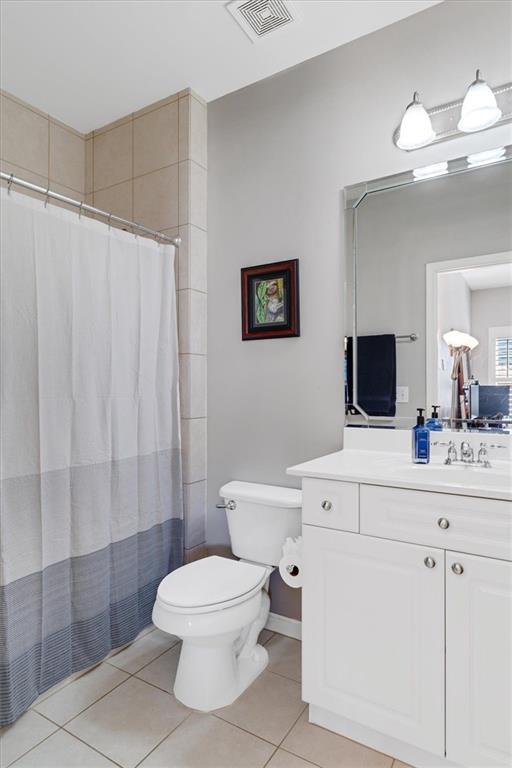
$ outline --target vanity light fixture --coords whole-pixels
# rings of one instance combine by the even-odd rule
[[[480,70],[476,70],[476,80],[468,87],[462,106],[460,119],[457,126],[460,131],[468,133],[479,131],[490,127],[496,123],[502,116],[502,111],[498,108],[495,95],[487,83],[481,77]]]
[[[418,92],[414,92],[412,102],[408,105],[402,118],[396,143],[399,148],[405,150],[414,150],[428,145],[434,140],[435,135],[429,115],[420,101]]]
[[[505,147],[501,147],[490,150],[488,150],[472,154],[467,156],[467,162],[470,167],[485,165],[492,163],[497,162],[503,158],[505,154]]]
[[[437,163],[430,165],[417,168],[413,170],[413,175],[416,180],[425,179],[443,175],[448,173],[448,161]]]

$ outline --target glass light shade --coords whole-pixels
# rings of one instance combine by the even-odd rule
[[[413,175],[415,179],[424,179],[446,174],[448,173],[448,161],[437,163],[430,165],[421,167],[413,170]]]
[[[480,77],[480,71],[477,70],[475,81],[469,87],[467,91],[462,105],[461,116],[457,126],[460,131],[469,133],[485,129],[495,124],[500,118],[502,114],[501,110],[498,108],[495,96],[488,84]]]
[[[478,153],[471,154],[467,156],[468,165],[472,167],[477,166],[484,165],[497,162],[503,158],[505,154],[505,147],[500,147],[495,149],[483,151]]]
[[[466,333],[455,330],[453,329],[443,334],[443,339],[447,345],[454,349],[461,348],[466,348],[470,350],[474,349],[479,343],[477,339]]]
[[[435,137],[430,118],[423,105],[419,100],[419,95],[415,91],[412,102],[407,107],[401,121],[398,138],[396,143],[399,148],[405,150],[412,150],[420,148],[431,143]]]

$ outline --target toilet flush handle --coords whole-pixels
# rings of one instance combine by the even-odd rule
[[[218,503],[216,504],[216,508],[221,509],[227,509],[231,511],[235,510],[237,505],[235,501],[234,500],[230,500],[226,502],[228,503]]]

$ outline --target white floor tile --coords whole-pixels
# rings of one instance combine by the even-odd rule
[[[11,768],[116,768],[112,762],[63,730],[59,730],[39,745],[18,760]]]
[[[216,710],[215,714],[231,723],[240,727],[277,745],[282,739],[306,706],[301,699],[301,689],[299,684],[286,678],[264,671],[251,685],[231,706]]]
[[[274,749],[272,745],[230,724],[210,715],[194,713],[183,723],[145,759],[140,768],[168,768],[172,766],[178,768],[263,768]]]
[[[117,654],[108,658],[108,663],[131,674],[136,673],[166,650],[174,645],[178,642],[178,638],[158,630],[156,630],[144,636]]]
[[[281,749],[278,749],[273,756],[265,768],[314,768],[314,764],[286,751]]]
[[[284,749],[316,764],[322,768],[391,768],[392,758],[318,726],[308,722],[308,714],[306,710],[281,745]]]
[[[58,727],[34,711],[28,710],[12,725],[4,727],[0,731],[0,765],[4,768],[58,729]]]
[[[128,674],[108,664],[103,663],[74,681],[45,700],[35,707],[36,711],[46,716],[61,726],[74,717],[125,680],[129,678]]]
[[[156,686],[169,693],[173,693],[174,684],[181,648],[181,644],[177,644],[161,655],[152,662],[139,671],[136,676],[144,681]]]
[[[114,761],[127,768],[133,768],[166,736],[183,721],[190,711],[176,701],[174,697],[142,681],[132,677],[98,701],[77,717],[66,725],[66,729]]]
[[[266,643],[266,648],[269,654],[269,661],[268,670],[294,680],[300,683],[301,677],[301,641],[281,635],[276,634]]]

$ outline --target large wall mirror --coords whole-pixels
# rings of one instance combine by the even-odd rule
[[[424,408],[428,419],[434,405],[445,428],[510,431],[512,422],[512,147],[489,152],[346,188],[345,194],[348,240],[347,287],[348,301],[345,398],[347,424],[408,429],[414,422],[417,408]]]

